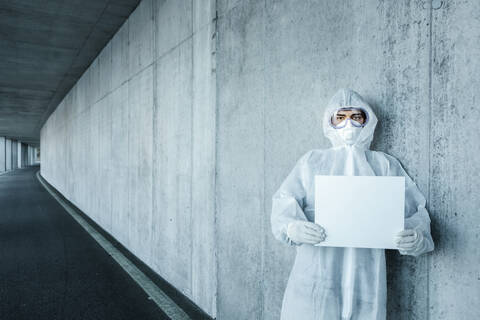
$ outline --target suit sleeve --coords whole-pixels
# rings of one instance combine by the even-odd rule
[[[307,168],[307,162],[312,152],[308,152],[298,160],[294,168],[283,182],[280,187],[275,193],[272,198],[271,226],[274,237],[278,240],[290,245],[298,245],[287,236],[287,227],[290,222],[301,220],[304,221],[308,221],[303,211],[306,195],[303,176]]]
[[[392,157],[389,157],[390,161],[390,170],[389,175],[394,176],[405,176],[405,229],[414,229],[422,233],[424,237],[424,241],[420,248],[419,248],[409,255],[417,256],[434,250],[434,243],[431,236],[430,223],[431,222],[428,211],[426,209],[426,199],[420,191],[415,183],[408,175],[401,165],[399,161]]]

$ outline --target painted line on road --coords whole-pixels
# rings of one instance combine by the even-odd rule
[[[147,294],[167,316],[174,320],[178,320],[191,319],[183,310],[127,258],[110,242],[106,239],[61,198],[53,192],[40,175],[40,170],[36,174],[38,180],[43,186],[62,206],[105,250],[129,275]]]

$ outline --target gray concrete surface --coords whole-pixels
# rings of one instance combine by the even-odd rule
[[[478,1],[433,1],[433,9],[428,1],[220,1],[216,4],[219,11],[217,53],[218,130],[217,135],[217,201],[218,319],[278,319],[281,300],[295,251],[275,241],[270,232],[269,215],[273,193],[301,155],[311,148],[326,148],[330,143],[323,137],[320,119],[327,101],[339,87],[355,88],[371,102],[380,119],[374,147],[398,157],[428,199],[437,249],[435,253],[417,259],[401,257],[395,252],[388,252],[389,319],[473,319],[479,317],[480,277],[478,266],[480,255],[476,240],[480,236],[478,209],[480,205],[477,163],[466,160],[479,157],[479,130],[474,129],[470,112],[477,112],[479,63],[474,57],[479,48]]]
[[[40,129],[48,117],[85,70],[137,5],[140,0],[100,0],[66,1],[59,0],[39,1],[18,0],[14,1],[0,0],[0,28],[2,36],[0,40],[0,114],[0,135],[38,145]]]
[[[11,147],[11,163],[12,169],[17,169],[18,167],[18,141],[14,140],[12,140]]]
[[[144,0],[79,80],[42,128],[42,175],[83,211],[212,316],[222,319],[278,319],[283,294],[295,251],[273,239],[270,228],[271,197],[301,155],[310,149],[330,147],[320,128],[325,103],[341,87],[352,87],[369,101],[380,119],[373,148],[396,156],[427,198],[436,246],[434,253],[418,258],[404,257],[393,251],[387,253],[389,291],[388,309],[389,319],[479,319],[480,284],[478,239],[480,235],[478,209],[480,204],[477,161],[480,137],[472,114],[477,113],[479,62],[475,58],[479,50],[479,4],[474,1],[343,1],[223,0],[209,1],[207,6],[195,1],[163,1]]]
[[[5,163],[6,169],[7,171],[12,169],[12,143],[10,139],[6,139],[5,145],[5,149],[6,165]]]
[[[34,156],[35,148],[31,146],[20,141],[16,141],[12,143],[11,140],[4,137],[0,137],[0,172],[9,171],[16,168],[24,168],[34,164],[35,162]]]
[[[28,147],[27,145],[23,143],[19,143],[19,155],[20,153],[19,162],[19,166],[22,168],[24,168],[28,166]]]
[[[36,163],[40,162],[40,149],[39,147],[35,147],[34,150],[34,163]]]
[[[6,141],[5,137],[0,137],[0,172],[2,172],[6,171]]]
[[[437,241],[437,252],[431,258],[429,268],[429,297],[430,319],[474,319],[480,317],[480,271],[478,267],[480,259],[480,248],[477,243],[480,236],[479,194],[480,186],[478,182],[480,165],[478,160],[480,149],[480,130],[475,129],[475,119],[469,115],[478,111],[480,61],[475,58],[480,51],[480,4],[477,0],[465,2],[448,2],[439,10],[434,10],[432,39],[434,46],[432,53],[432,79],[430,159],[430,207],[434,216],[434,230]]]
[[[22,168],[22,156],[23,158],[22,150],[23,150],[21,141],[17,141],[16,145],[17,147],[17,168]]]
[[[33,155],[34,155],[33,151],[34,153],[34,149],[33,147],[29,145],[28,148],[28,164],[30,165],[34,164],[34,160]]]
[[[215,91],[214,55],[215,1],[161,1],[143,0],[62,101],[41,130],[42,176],[65,196],[159,274],[209,314],[215,317],[216,305],[215,218]]]

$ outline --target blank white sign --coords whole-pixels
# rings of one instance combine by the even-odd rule
[[[396,249],[394,238],[396,234],[404,229],[405,177],[377,176],[315,176],[315,222],[325,229],[327,236],[325,241],[318,244],[322,246],[368,248],[375,248]]]

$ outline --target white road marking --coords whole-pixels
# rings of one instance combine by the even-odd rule
[[[40,171],[38,171],[36,175],[38,180],[43,186],[64,208],[104,249],[129,275],[147,294],[151,300],[155,302],[164,313],[168,315],[171,319],[175,320],[192,319],[172,300],[139,269],[106,239],[97,231],[84,219],[78,214],[66,203],[51,190],[49,186],[47,186],[40,175]]]

